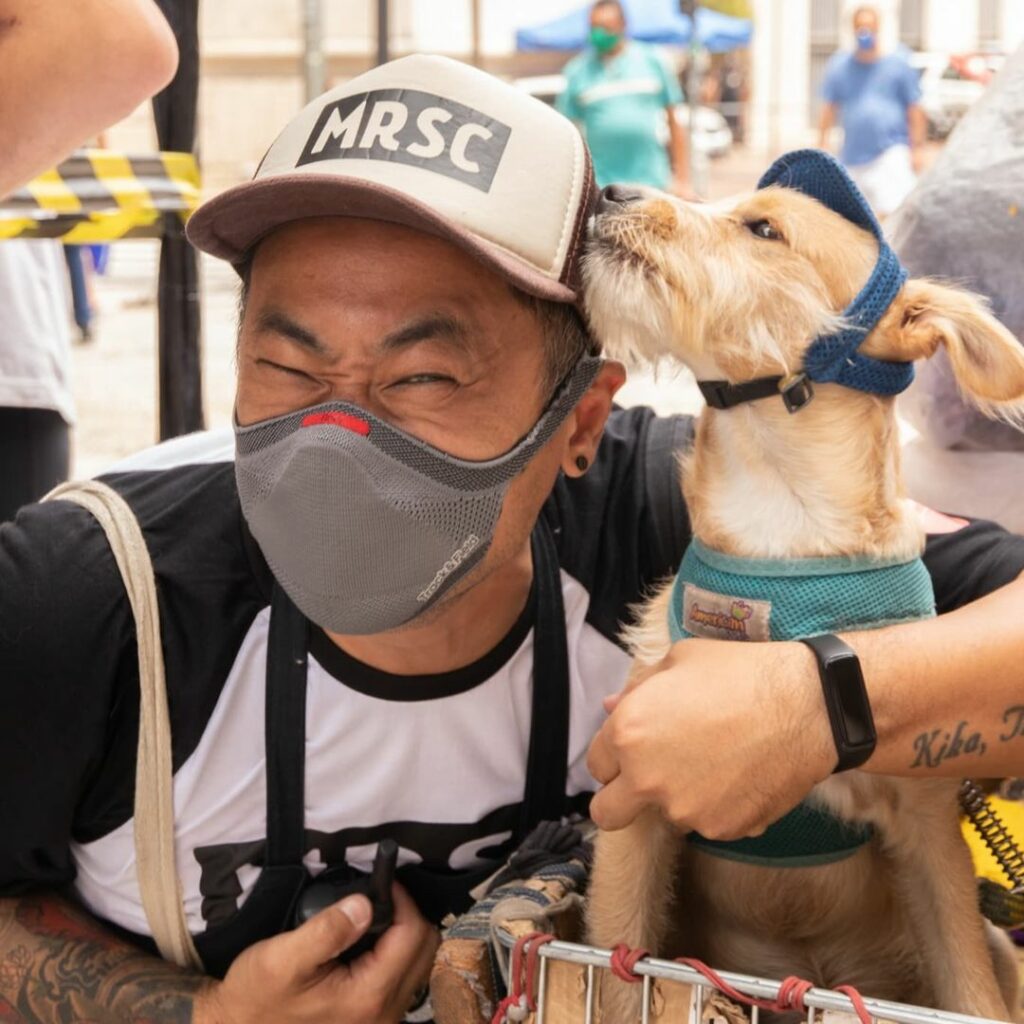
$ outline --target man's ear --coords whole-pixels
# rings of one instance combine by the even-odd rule
[[[1024,346],[992,315],[983,299],[972,293],[925,279],[908,281],[876,328],[860,348],[865,354],[887,361],[911,361],[932,356],[940,344],[945,346],[954,375],[962,391],[984,411],[1016,419],[1024,414]]]
[[[579,401],[572,415],[573,426],[562,461],[562,470],[570,477],[580,477],[586,470],[581,468],[580,457],[586,460],[587,467],[593,464],[605,424],[612,408],[614,396],[626,379],[624,366],[617,361],[606,360],[589,388]]]

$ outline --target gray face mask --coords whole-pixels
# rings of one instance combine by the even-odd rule
[[[346,402],[330,402],[236,429],[236,478],[243,514],[276,579],[306,618],[326,629],[341,634],[375,634],[406,623],[428,608],[483,559],[491,543],[509,483],[557,430],[596,376],[602,360],[587,356],[578,362],[531,431],[502,456],[480,463],[456,458],[426,444]]]

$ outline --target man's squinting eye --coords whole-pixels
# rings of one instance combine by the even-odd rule
[[[406,376],[395,381],[389,386],[394,387],[411,385],[434,384],[456,384],[455,380],[451,377],[443,374],[423,373]]]
[[[307,381],[315,382],[315,378],[309,374],[296,368],[274,362],[270,360],[260,358],[255,361],[259,364],[284,373],[296,378]]]
[[[759,238],[767,240],[783,240],[782,234],[767,219],[761,219],[746,222],[746,226],[750,232]]]

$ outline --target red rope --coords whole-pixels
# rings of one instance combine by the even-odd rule
[[[744,995],[731,986],[713,970],[701,961],[693,958],[679,958],[677,962],[684,964],[699,972],[718,990],[735,1001],[748,1006],[755,1006],[769,1011],[782,1012],[795,1010],[806,1013],[805,996],[814,986],[813,982],[793,976],[787,977],[781,982],[778,994],[775,1000],[756,998]],[[862,1024],[872,1024],[872,1017],[858,991],[851,986],[838,986],[835,990],[844,994],[850,999],[856,1013]]]
[[[643,949],[630,949],[625,943],[615,946],[611,952],[610,969],[615,976],[624,982],[633,983],[642,982],[642,977],[636,974],[634,969],[637,962],[648,955],[648,951]]]
[[[847,985],[836,986],[835,990],[847,996],[850,1000],[858,1017],[863,1024],[872,1024],[872,1017],[865,1004],[863,998],[859,992],[855,987]]]
[[[520,938],[513,948],[510,962],[508,995],[499,1003],[490,1024],[505,1024],[510,1010],[520,1006],[531,1012],[536,1010],[535,984],[539,970],[539,954],[541,947],[554,940],[556,936],[546,933],[534,932]]]

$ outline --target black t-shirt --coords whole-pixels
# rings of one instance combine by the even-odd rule
[[[134,623],[107,541],[91,515],[68,502],[24,508],[15,522],[0,526],[0,895],[70,884],[97,915],[133,932],[148,934],[135,879],[132,823],[139,698]],[[177,852],[187,919],[194,934],[231,919],[258,878],[266,837],[263,700],[271,578],[241,516],[231,461],[209,461],[201,440],[164,444],[103,479],[126,498],[139,520],[155,565],[172,731]],[[476,663],[445,674],[419,677],[390,676],[353,660],[315,628],[311,631],[306,729],[306,865],[313,871],[345,861],[366,869],[380,838],[396,838],[404,861],[442,870],[477,867],[505,856],[523,793],[532,675],[532,601],[504,640]],[[675,455],[693,436],[689,417],[657,419],[647,409],[613,412],[593,468],[580,479],[560,479],[544,509],[558,548],[570,665],[571,713],[566,796],[582,812],[596,785],[585,767],[586,746],[603,719],[601,700],[622,687],[630,665],[617,637],[634,604],[676,569],[690,537]],[[930,538],[925,556],[941,612],[976,599],[1024,573],[1024,540],[988,522],[974,522],[960,531]]]

